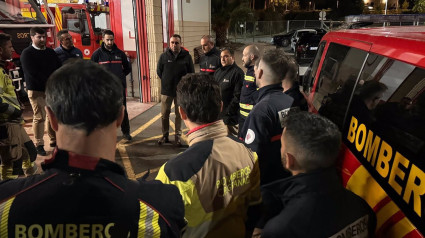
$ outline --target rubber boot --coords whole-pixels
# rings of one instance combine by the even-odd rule
[[[27,159],[22,162],[22,169],[23,169],[25,174],[27,177],[33,175],[37,172],[38,168],[36,164],[35,163],[30,161],[30,159]]]
[[[1,167],[1,177],[0,175],[1,180],[13,179],[17,179],[18,177],[18,175],[13,175],[13,166],[11,165],[6,165],[2,164]]]

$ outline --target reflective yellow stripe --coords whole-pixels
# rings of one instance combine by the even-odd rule
[[[254,105],[240,103],[239,106],[240,104],[240,108],[248,110],[252,110],[253,106]]]
[[[140,215],[139,219],[138,236],[139,238],[150,237],[159,238],[161,233],[159,224],[158,223],[159,218],[159,214],[154,210],[142,202],[140,202]]]
[[[242,115],[246,117],[250,114],[241,110],[240,111],[241,115]]]
[[[246,81],[254,82],[255,80],[255,78],[251,76],[245,75],[244,80],[245,78],[245,82]]]
[[[8,237],[8,217],[10,210],[10,208],[15,198],[16,197],[14,197],[1,204],[0,205],[0,237]]]

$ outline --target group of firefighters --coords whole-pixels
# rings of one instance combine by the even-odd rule
[[[131,70],[126,56],[114,43],[113,31],[104,31],[102,47],[93,53],[92,62],[69,58],[81,58],[81,52],[70,44],[70,35],[66,32],[58,34],[61,46],[52,53],[45,46],[45,32],[39,28],[33,28],[30,33],[33,43],[21,55],[25,78],[34,81],[26,84],[34,114],[33,127],[36,142],[35,147],[23,128],[22,111],[7,73],[3,69],[0,81],[1,95],[0,113],[2,173],[0,200],[1,232],[6,237],[41,237],[49,234],[64,237],[90,236],[125,237],[372,237],[376,224],[374,212],[363,199],[343,188],[335,166],[342,136],[337,126],[327,119],[307,112],[307,104],[297,85],[297,63],[278,48],[261,53],[256,45],[249,45],[243,51],[243,63],[247,70],[245,74],[235,63],[233,50],[228,48],[217,50],[211,36],[205,35],[200,39],[204,54],[200,60],[200,72],[195,74],[191,55],[181,46],[182,38],[176,34],[171,36],[169,48],[160,57],[156,71],[161,81],[162,136],[158,141],[159,145],[169,142],[169,115],[174,101],[176,113],[175,145],[181,146],[181,121],[188,127],[188,149],[162,166],[155,181],[132,181],[126,178],[124,170],[115,163],[116,130],[120,125],[125,139],[131,140],[125,97],[125,77]],[[50,145],[55,148],[51,158],[43,163],[43,174],[32,176],[36,171],[35,154],[45,155],[43,137],[46,114],[50,121]],[[10,36],[0,33],[0,55],[2,62],[10,59],[13,49]],[[23,159],[23,168],[28,178],[12,180],[12,161]]]

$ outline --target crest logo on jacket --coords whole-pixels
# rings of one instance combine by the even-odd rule
[[[255,139],[255,132],[253,131],[254,130],[248,129],[245,139],[245,143],[247,144],[251,144]]]
[[[223,82],[224,83],[228,83],[230,81],[228,79],[224,79]]]
[[[214,69],[212,68],[216,68],[216,66],[215,66],[211,64],[210,63],[209,68]]]
[[[115,56],[116,61],[117,60],[121,60],[121,57],[117,56]]]

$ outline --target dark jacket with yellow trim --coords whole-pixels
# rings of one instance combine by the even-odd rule
[[[188,221],[188,227],[183,237],[244,237],[246,212],[249,205],[257,204],[260,200],[259,183],[259,172],[256,155],[239,142],[227,136],[227,129],[221,120],[216,122],[198,127],[188,133],[189,148],[184,152],[162,166],[156,178],[164,183],[172,184],[178,187],[183,198],[185,206],[185,216]]]
[[[209,52],[201,56],[199,63],[200,68],[200,72],[203,73],[208,74],[212,76],[218,68],[222,67],[220,57],[221,51],[219,50],[215,47],[213,47]]]
[[[7,123],[19,123],[23,122],[22,116],[22,112],[20,104],[18,100],[15,92],[15,88],[8,74],[5,69],[5,62],[0,60],[0,125]]]
[[[280,83],[263,87],[258,90],[259,91],[258,102],[248,116],[244,124],[243,128],[239,128],[241,134],[244,139],[246,146],[256,152],[258,155],[261,174],[261,184],[267,183],[289,176],[289,173],[282,168],[280,149],[281,145],[280,140],[280,136],[283,130],[282,121],[291,107],[294,99],[283,93],[283,89]]]
[[[46,160],[43,166],[44,173],[23,179],[11,180],[0,182],[0,221],[2,237],[31,237],[37,230],[39,237],[54,237],[55,232],[57,237],[80,237],[83,235],[89,237],[126,237],[130,230],[130,237],[169,237],[180,237],[180,231],[185,225],[182,199],[177,189],[173,186],[163,184],[159,182],[133,181],[126,178],[123,168],[115,163],[104,159],[78,155],[73,153],[61,150],[56,150],[52,159]]]
[[[267,238],[276,237],[356,237],[373,237],[375,232],[376,220],[375,213],[363,199],[343,187],[335,168],[331,167],[326,169],[318,170],[313,172],[300,174],[262,186],[263,202],[266,208],[266,213],[270,218],[265,224],[265,226],[259,225],[263,229],[261,237]]]
[[[243,125],[248,115],[251,111],[253,107],[256,103],[258,96],[258,89],[256,83],[255,73],[254,70],[254,66],[248,66],[246,74],[245,73],[243,84],[241,90],[240,102],[239,121],[239,137],[241,137],[241,135],[240,131],[243,127]]]
[[[92,55],[91,60],[102,65],[119,78],[122,82],[124,89],[126,88],[126,77],[131,71],[131,67],[126,55],[123,51],[122,51],[114,44],[111,51],[107,50],[104,45],[104,43],[102,43],[100,48],[94,51]]]

